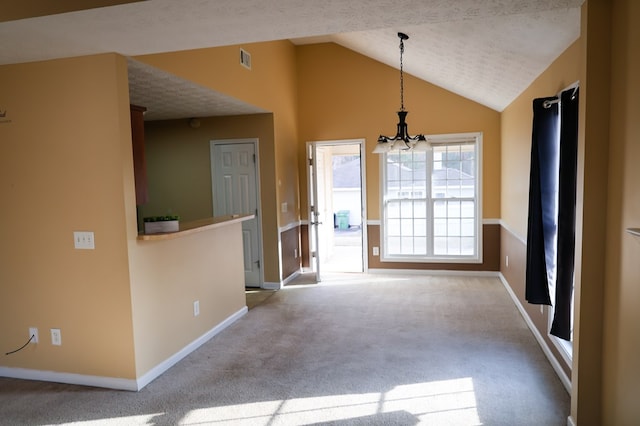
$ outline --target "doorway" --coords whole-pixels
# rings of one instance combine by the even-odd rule
[[[317,281],[321,281],[323,273],[345,273],[349,272],[360,273],[366,271],[366,231],[364,187],[365,168],[362,153],[364,140],[336,141],[308,142],[307,149],[309,162],[308,175],[309,188],[308,192],[310,260],[310,265]]]
[[[240,140],[218,140],[210,142],[213,213],[213,217],[232,215],[241,215],[254,214],[254,219],[242,221],[243,256],[244,260],[245,287],[261,287],[263,280],[261,270],[261,232],[259,216],[260,199],[258,182],[257,139],[242,139]]]

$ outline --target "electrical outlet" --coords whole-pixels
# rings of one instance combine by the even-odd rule
[[[32,328],[29,328],[29,338],[33,340],[29,342],[34,344],[38,343],[39,338],[38,333],[38,329],[34,327],[30,327]]]
[[[296,249],[298,248],[294,249],[294,259],[297,259],[298,257],[298,249]]]
[[[60,346],[62,344],[61,341],[61,330],[59,329],[50,329],[51,335],[51,341],[52,345]]]
[[[200,312],[200,309],[199,302],[197,299],[193,304],[193,313],[194,317],[199,316]]]
[[[372,250],[373,256],[379,256],[379,247],[373,247]]]

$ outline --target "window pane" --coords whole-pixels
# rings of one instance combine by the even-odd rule
[[[472,201],[464,201],[462,202],[461,203],[461,212],[460,217],[467,218],[474,218],[475,216],[475,203]]]
[[[449,236],[460,236],[460,220],[457,218],[453,219],[448,219],[447,227],[447,231]]]
[[[445,219],[434,219],[434,236],[446,236],[447,234],[447,220]]]
[[[413,216],[413,202],[411,201],[402,201],[401,204],[401,217],[404,218],[412,218]]]
[[[392,236],[396,236],[400,235],[400,220],[398,219],[388,219],[387,222],[387,228],[386,226],[387,235]]]
[[[399,207],[400,207],[398,202],[391,202],[387,203],[387,215],[385,215],[389,218],[398,218],[400,217],[399,213],[400,211]]]
[[[418,200],[414,202],[414,217],[417,218],[426,218],[427,216],[427,201]]]
[[[390,254],[396,254],[400,253],[400,238],[395,236],[388,236],[386,241],[387,245],[387,253]]]
[[[401,222],[401,235],[404,236],[412,236],[413,234],[413,220],[409,219],[402,219]]]
[[[425,237],[418,237],[414,238],[414,254],[417,255],[426,255],[427,253],[427,238]]]
[[[413,238],[407,237],[402,237],[401,240],[401,254],[405,254],[409,255],[413,254]]]
[[[451,255],[461,254],[460,253],[460,239],[457,237],[449,237],[447,240],[448,245],[446,254]]]
[[[427,224],[426,220],[416,220],[414,223],[414,234],[417,238],[418,236],[422,237],[426,237],[427,235]]]
[[[475,253],[475,238],[471,237],[465,237],[461,238],[461,254],[464,255],[474,255]]]
[[[449,201],[447,204],[447,216],[450,217],[460,217],[460,202],[458,201]]]
[[[434,254],[437,255],[446,255],[447,253],[447,238],[445,237],[434,237]]]
[[[462,219],[461,222],[461,235],[464,236],[469,237],[473,237],[475,234],[475,221],[472,219]]]
[[[447,217],[446,210],[446,201],[437,201],[435,202],[434,203],[434,218],[443,218]]]

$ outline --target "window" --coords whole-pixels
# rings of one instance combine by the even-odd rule
[[[427,152],[413,151],[392,151],[380,156],[383,163],[382,180],[382,261],[481,262],[481,179],[480,172],[481,156],[481,133],[473,134],[443,135],[428,137],[432,148]]]

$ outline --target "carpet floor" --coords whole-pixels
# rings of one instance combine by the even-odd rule
[[[319,285],[296,281],[266,298],[240,319],[137,393],[40,382],[0,378],[0,425],[78,424],[83,425],[515,425],[566,425],[571,400],[498,278],[343,274],[329,277]]]

